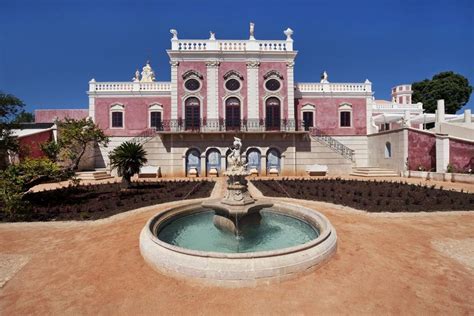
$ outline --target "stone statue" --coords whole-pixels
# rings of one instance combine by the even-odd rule
[[[255,25],[252,21],[250,24],[250,31],[249,29],[250,35],[249,40],[255,40],[254,33]]]
[[[210,36],[209,40],[216,40],[215,33],[211,31],[210,32]]]
[[[138,68],[135,73],[135,75],[133,79],[131,80],[134,82],[139,82],[140,80],[140,74]]]
[[[291,37],[293,33],[293,30],[291,28],[287,28],[284,32],[284,33],[287,37],[286,40],[288,41],[292,41],[292,38]]]
[[[172,40],[178,40],[178,34],[177,30],[173,29],[170,29],[170,33],[173,35]]]
[[[151,82],[155,81],[155,75],[153,70],[150,65],[149,61],[148,60],[146,64],[143,68],[141,74],[142,78],[141,78],[140,82]]]
[[[325,70],[321,76],[321,81],[319,82],[323,83],[327,83],[329,82],[328,79],[328,75],[326,71]]]
[[[246,165],[242,159],[241,156],[241,151],[242,143],[240,138],[234,137],[234,140],[232,148],[227,160],[228,164],[228,169],[232,171],[245,171]]]

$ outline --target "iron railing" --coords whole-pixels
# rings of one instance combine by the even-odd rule
[[[175,119],[162,121],[160,125],[156,127],[155,131],[180,132],[217,132],[221,131],[238,132],[252,132],[275,131],[296,131],[296,125],[294,120],[283,120],[273,121],[262,119],[241,119],[237,120],[213,119],[187,120],[183,119]]]
[[[326,145],[330,148],[339,153],[344,157],[349,159],[353,162],[355,151],[346,146],[337,140],[333,137],[328,135],[319,129],[314,127],[313,127],[309,129],[309,131],[310,135]]]

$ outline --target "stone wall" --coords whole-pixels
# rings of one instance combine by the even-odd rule
[[[469,169],[474,170],[474,142],[472,141],[450,138],[449,143],[449,149],[450,153],[449,155],[450,159],[450,163],[453,167],[455,171],[460,172],[467,172]]]
[[[419,130],[409,129],[408,132],[408,166],[409,170],[417,170],[421,168],[427,171],[432,171],[436,170],[436,139],[435,134]]]
[[[408,146],[407,141],[406,142],[408,130],[398,129],[400,130],[387,131],[369,135],[368,138],[368,147],[371,151],[368,155],[368,166],[377,167],[389,169],[399,172],[403,171],[406,163],[407,147]]]

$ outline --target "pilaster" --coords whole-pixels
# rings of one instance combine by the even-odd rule
[[[247,62],[247,92],[248,96],[247,111],[247,118],[250,120],[255,119],[259,119],[259,97],[258,76],[260,61],[253,60]]]
[[[447,167],[449,163],[450,158],[450,154],[449,150],[450,148],[448,135],[444,134],[436,134],[436,172],[441,173],[443,173],[447,171]]]
[[[287,96],[288,112],[287,110],[288,116],[288,120],[292,120],[296,122],[296,119],[294,111],[294,61],[288,61],[286,65],[287,65]],[[294,125],[290,125],[289,129],[294,131],[295,127]]]
[[[179,62],[175,60],[171,60],[170,62],[171,68],[171,119],[174,120],[178,119],[178,70]]]
[[[207,119],[216,120],[218,119],[218,108],[219,104],[218,95],[218,70],[220,62],[215,60],[211,60],[206,62],[207,72]]]

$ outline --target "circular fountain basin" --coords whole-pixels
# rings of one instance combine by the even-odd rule
[[[203,281],[210,284],[226,286],[251,286],[263,283],[276,282],[298,276],[303,272],[311,271],[328,259],[337,249],[337,237],[334,228],[322,214],[311,209],[288,203],[274,203],[273,207],[261,210],[262,218],[259,227],[250,227],[243,230],[241,236],[237,237],[228,232],[217,229],[213,224],[214,212],[204,208],[198,203],[191,203],[183,206],[166,209],[148,221],[140,234],[140,250],[147,263],[160,272],[178,277]]]

